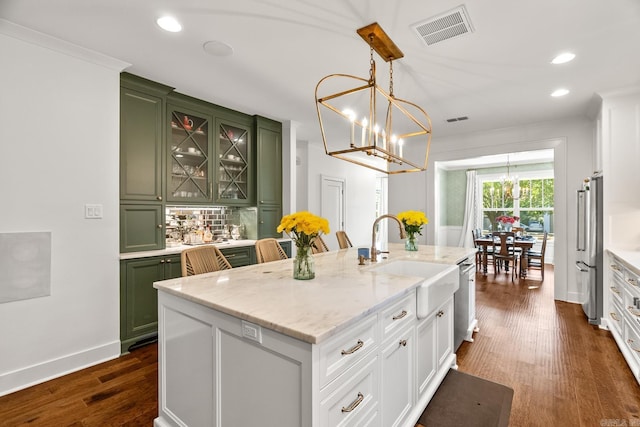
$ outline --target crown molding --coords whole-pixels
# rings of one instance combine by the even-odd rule
[[[131,65],[128,63],[103,54],[96,51],[79,46],[40,32],[31,29],[0,18],[0,33],[10,37],[60,53],[120,72]]]

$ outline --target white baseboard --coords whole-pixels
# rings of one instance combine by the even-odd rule
[[[14,392],[85,368],[110,360],[114,359],[120,356],[120,341],[115,341],[110,343],[65,356],[10,372],[0,374],[0,397]]]

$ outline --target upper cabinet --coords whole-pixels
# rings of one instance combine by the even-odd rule
[[[216,180],[216,203],[228,205],[249,205],[253,203],[253,187],[252,183],[255,164],[252,158],[252,133],[251,118],[239,116],[234,118],[220,117],[216,119],[216,134],[217,142],[216,147],[217,155]]]
[[[174,92],[172,88],[126,73],[121,74],[120,192],[122,224],[127,223],[128,227],[121,225],[121,252],[162,249],[166,232],[164,222],[159,223],[157,216],[162,216],[167,204],[188,206],[209,205],[248,207],[258,207],[258,223],[251,229],[257,229],[257,237],[279,237],[275,230],[280,220],[282,211],[282,160],[281,123],[260,117],[252,116],[185,95]]]
[[[282,124],[265,118],[256,116],[255,121],[257,169],[257,200],[258,238],[275,237],[283,237],[276,231],[282,216]]]
[[[214,127],[214,120],[210,111],[203,110],[196,110],[185,105],[176,104],[172,97],[172,102],[168,104],[168,112],[167,165],[167,200],[171,202],[188,203],[211,202],[213,185],[212,174],[212,163],[214,159],[214,153],[211,132]]]
[[[163,195],[162,164],[163,154],[165,97],[170,92],[171,88],[128,74],[122,74],[120,100],[121,104],[120,121],[120,199],[134,201],[162,201]]]

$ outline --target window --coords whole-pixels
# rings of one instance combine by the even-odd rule
[[[502,177],[486,175],[479,180],[480,189],[482,196],[481,222],[484,231],[488,232],[497,229],[498,225],[496,221],[497,217],[503,215],[516,216],[520,218],[520,223],[526,232],[532,233],[553,232],[554,196],[554,179],[551,171],[530,171],[524,177],[517,178],[510,182]]]

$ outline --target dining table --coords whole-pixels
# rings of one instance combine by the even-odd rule
[[[528,265],[528,250],[531,249],[538,240],[533,236],[524,236],[520,237],[516,237],[513,241],[513,245],[518,248],[522,248],[521,265],[521,269],[520,273],[522,277],[526,277]],[[489,234],[490,235],[485,235],[475,239],[475,243],[481,253],[482,265],[482,271],[485,276],[487,274],[488,254],[488,248],[494,246],[498,247],[499,239],[495,238],[495,242],[493,236]]]

